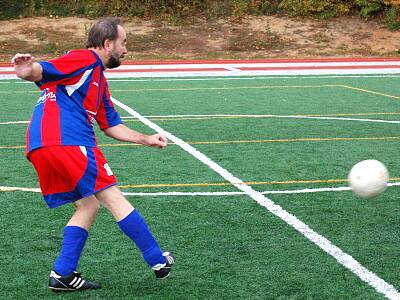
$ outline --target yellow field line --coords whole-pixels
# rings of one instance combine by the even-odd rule
[[[214,116],[200,117],[202,116],[197,117],[193,116],[194,117],[170,117],[172,118],[155,117],[149,118],[149,120],[158,121],[170,121],[189,120],[201,120],[220,119],[231,119],[250,118],[246,116]],[[123,122],[140,122],[139,120],[135,119],[123,119]],[[257,117],[259,119],[263,117]]]
[[[30,90],[28,91],[0,91],[0,94],[18,94],[33,93],[38,93],[38,94],[42,91],[36,90],[34,91]]]
[[[325,85],[298,85],[286,86],[280,85],[278,86],[274,85],[268,86],[256,86],[222,87],[209,87],[187,88],[167,88],[145,89],[114,89],[113,92],[136,92],[159,91],[186,91],[209,90],[227,90],[250,89],[266,89],[281,88],[279,89],[286,88],[313,88],[336,87],[341,87],[354,90],[372,94],[378,95],[395,99],[400,99],[400,96],[396,96],[369,90],[350,86],[348,85],[333,85],[327,84]],[[31,91],[0,91],[0,94],[29,93],[39,93],[39,91],[35,91],[29,90]]]
[[[291,142],[314,141],[339,141],[362,140],[400,140],[400,136],[393,137],[370,137],[340,138],[306,138],[284,139],[277,139],[255,140],[249,140],[215,141],[188,141],[187,143],[192,145],[213,144],[229,144],[252,143],[274,143]],[[125,143],[120,143],[118,144],[99,144],[100,147],[110,147],[131,146],[143,146],[139,144]],[[168,145],[176,145],[172,143]]]
[[[100,144],[97,146],[102,147],[115,147],[132,146],[144,146],[140,144],[130,143],[113,143],[111,144]],[[169,144],[172,145],[174,144]]]
[[[167,184],[169,183],[163,184],[138,184],[122,185],[119,187],[123,189],[128,188],[147,188],[170,187],[197,187],[220,186],[231,186],[232,184],[228,182],[221,182],[219,183],[185,183]],[[346,182],[348,179],[330,179],[326,180],[301,180],[295,181],[297,180],[283,181],[272,181],[258,182],[254,181],[250,182],[245,182],[242,184],[251,185],[276,185],[293,184],[316,183],[335,183]]]
[[[229,144],[252,143],[274,143],[291,142],[314,141],[339,141],[362,140],[400,140],[400,135],[395,137],[373,137],[339,138],[307,138],[287,139],[253,140],[249,140],[215,141],[189,141],[186,143],[193,145],[216,144]],[[131,146],[143,146],[139,144],[125,143],[119,143],[117,144],[99,144],[100,147],[110,147]],[[172,143],[168,145],[176,145]]]
[[[228,144],[251,143],[274,143],[291,142],[314,141],[340,141],[363,140],[400,140],[400,136],[395,136],[393,137],[363,137],[345,138],[347,137],[339,138],[305,138],[283,139],[277,139],[255,140],[249,140],[215,141],[200,141],[188,142],[186,143],[194,145],[209,144]],[[112,147],[133,146],[142,146],[141,144],[127,143],[118,143],[114,144],[99,144],[98,147]],[[0,146],[0,149],[21,149],[26,147],[21,145],[15,146]],[[173,142],[169,145],[175,145]]]
[[[400,115],[400,112],[372,112],[368,113],[348,113],[330,114],[317,114],[301,115],[299,116],[314,117],[312,116],[318,117],[333,116],[331,117],[342,116],[362,116],[381,115]]]
[[[221,186],[231,186],[232,184],[228,182],[219,182],[217,183],[177,183],[171,184],[167,183],[163,184],[134,184],[124,185],[118,186],[122,189],[135,188],[149,188],[172,187],[198,187]],[[241,183],[237,184],[256,185],[280,185],[299,184],[322,183],[340,183],[347,182],[347,179],[329,179],[325,180],[299,180],[277,181],[252,181]],[[399,181],[400,178],[390,178],[390,181]]]
[[[25,148],[25,146],[20,145],[18,146],[0,146],[0,149],[21,149]]]
[[[199,187],[222,186],[229,186],[233,184],[226,182],[218,182],[216,183],[176,183],[154,184],[134,184],[122,185],[118,186],[122,189],[137,188],[151,188],[174,187]],[[300,184],[323,183],[342,183],[347,182],[347,179],[329,179],[325,180],[299,180],[277,181],[251,181],[237,184],[258,185],[279,185]],[[19,190],[34,191],[39,191],[39,188],[11,188],[3,189],[2,190],[0,186],[0,192],[11,192]],[[392,182],[400,181],[400,178],[396,177],[388,179]]]
[[[122,189],[131,188],[145,188],[170,187],[198,187],[217,186],[228,186],[232,184],[228,183],[181,183],[171,184],[165,183],[167,184],[136,184],[122,185],[118,186]]]
[[[231,141],[210,141],[200,142],[202,141],[196,142],[187,142],[190,144],[224,144],[247,143],[273,143],[278,142],[276,143],[285,142],[289,142],[312,141],[337,141],[360,140],[399,140],[400,136],[398,137],[369,137],[347,138],[306,138],[284,139],[280,139],[272,140],[274,139],[268,140],[253,140]]]
[[[373,94],[390,98],[396,99],[400,99],[400,96],[396,96],[388,94],[377,92],[365,89],[359,88],[354,87],[346,85],[340,85],[345,88],[350,89],[367,93]]]

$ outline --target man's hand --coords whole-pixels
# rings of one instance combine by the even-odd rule
[[[147,136],[146,141],[146,145],[154,147],[163,148],[165,148],[167,145],[167,139],[164,135],[160,134],[153,134],[155,135],[151,135]]]
[[[14,64],[14,69],[18,77],[29,81],[38,81],[42,79],[42,68],[40,64],[34,62],[34,57],[30,54],[23,54],[17,53],[12,59],[10,62]]]

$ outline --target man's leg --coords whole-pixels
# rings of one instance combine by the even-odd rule
[[[95,196],[90,196],[79,200],[73,203],[74,207],[75,207],[75,211],[73,215],[69,221],[66,226],[78,226],[85,229],[85,230],[89,231],[91,226],[96,218],[98,211],[100,207],[100,203]]]
[[[88,232],[95,219],[100,206],[99,202],[93,195],[74,202],[75,212],[64,229],[64,235],[60,254],[57,258],[54,264],[54,270],[51,272],[49,282],[49,288],[55,291],[66,291],[90,289],[96,289],[101,287],[99,283],[85,280],[81,277],[80,273],[76,272],[79,261],[88,236]]]
[[[167,252],[163,253],[148,227],[144,219],[140,214],[122,194],[120,190],[117,186],[113,186],[97,193],[96,194],[97,199],[110,211],[116,220],[120,228],[137,246],[140,250],[145,260],[148,264],[155,272],[157,278],[164,278],[168,276],[170,271],[170,267],[174,264],[174,257]]]
[[[88,232],[96,216],[99,209],[99,203],[95,196],[91,196],[74,202],[75,212],[64,229],[64,235],[60,254],[54,264],[54,271],[61,276],[67,276],[76,271],[81,254],[88,236]]]

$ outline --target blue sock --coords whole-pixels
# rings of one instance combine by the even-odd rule
[[[88,236],[88,231],[83,228],[76,226],[66,226],[64,229],[64,235],[61,249],[60,254],[57,258],[55,262],[53,267],[55,272],[62,276],[66,276],[77,270],[78,263],[86,241]]]
[[[152,267],[158,264],[165,264],[165,258],[162,254],[162,252],[157,242],[153,236],[143,218],[135,208],[129,215],[122,220],[118,222],[120,229],[130,238],[131,238],[140,250],[145,260],[151,268]]]

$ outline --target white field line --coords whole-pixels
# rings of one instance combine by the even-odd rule
[[[129,196],[225,196],[246,195],[246,192],[147,192],[149,193],[141,192],[123,192],[124,195]],[[259,192],[264,195],[271,194],[294,194],[313,193],[328,192],[332,192],[351,191],[351,187],[345,186],[343,187],[316,188],[309,188],[294,190],[275,190],[265,191]],[[393,186],[400,186],[400,182],[396,182],[394,183],[388,183],[388,186],[392,187]]]
[[[30,122],[28,121],[11,121],[7,122],[0,122],[0,125],[4,125],[17,124],[27,124]]]
[[[154,82],[186,81],[204,81],[227,80],[256,80],[287,79],[315,79],[346,78],[399,78],[400,75],[386,74],[379,74],[375,75],[337,75],[305,76],[264,76],[248,77],[250,76],[242,77],[220,77],[212,78],[208,77],[202,78],[143,78],[130,78],[130,75],[123,78],[111,78],[106,81],[111,82],[150,82],[148,81]],[[29,83],[24,81],[23,81],[19,83]]]
[[[217,68],[233,69],[251,67],[271,67],[280,69],[287,67],[295,67],[299,69],[311,67],[345,67],[370,66],[375,68],[381,66],[393,66],[400,67],[400,61],[392,61],[370,62],[366,61],[362,62],[351,62],[348,61],[344,62],[289,62],[285,63],[281,62],[276,63],[272,62],[253,62],[249,63],[245,62],[231,62],[214,64],[212,63],[201,64],[197,63],[189,64],[178,64],[180,63],[161,65],[163,64],[156,65],[152,64],[134,65],[123,64],[113,71],[130,69],[135,70],[147,70],[162,69],[166,70],[175,69],[194,69]],[[4,71],[11,70],[13,69],[9,67],[4,69]]]
[[[232,118],[283,118],[306,119],[327,120],[350,121],[362,122],[383,123],[400,124],[400,121],[392,120],[371,119],[353,118],[335,117],[313,116],[291,115],[231,115],[224,115],[219,114],[215,115],[177,115],[155,116],[144,116],[147,118],[166,118],[164,119],[173,118],[191,118],[189,117],[198,118]],[[7,122],[0,122],[0,125],[23,124],[28,124],[30,121],[11,121]],[[136,119],[132,115],[127,117],[122,117],[122,119]]]
[[[386,282],[375,274],[364,267],[352,257],[333,244],[327,239],[313,230],[306,224],[293,215],[286,211],[280,206],[276,204],[271,200],[252,188],[210,159],[202,153],[192,146],[188,144],[179,138],[164,130],[160,127],[138,113],[128,106],[113,98],[113,102],[118,106],[123,109],[131,115],[137,118],[143,123],[155,131],[164,134],[170,140],[176,144],[220,175],[238,189],[242,191],[257,202],[259,204],[294,228],[319,247],[338,261],[342,265],[355,274],[362,280],[370,285],[378,292],[390,299],[400,299],[400,294],[393,285]]]
[[[140,196],[144,197],[149,196],[151,197],[156,196],[225,196],[246,195],[246,192],[233,192],[227,191],[223,192],[182,192],[177,191],[173,192],[123,192],[124,195],[129,196]],[[259,192],[264,195],[269,194],[296,194],[311,193],[330,192],[334,192],[349,191],[352,189],[346,185],[341,187],[314,188],[297,189],[293,190],[272,190]],[[5,186],[0,186],[0,192],[7,192],[20,191],[40,193],[41,192],[40,188],[13,187]],[[400,186],[400,182],[394,182],[392,183],[388,183],[388,187]]]
[[[176,78],[159,78],[155,77],[149,78],[133,78],[130,76],[119,76],[119,78],[111,78],[106,81],[111,82],[160,82],[183,81],[197,81],[234,80],[253,80],[290,79],[318,79],[341,78],[399,78],[400,75],[396,74],[384,74],[384,71],[379,74],[375,75],[359,75],[355,74],[349,75],[327,75],[315,76],[307,75],[301,76],[297,75],[289,76],[264,76],[248,77],[250,76],[242,77],[217,77],[209,78],[211,77],[197,78],[186,78],[182,77]],[[27,84],[32,84],[32,82],[19,80],[12,82],[1,81],[1,76],[0,79],[0,83]]]
[[[166,116],[148,116],[145,118],[180,118],[195,117],[204,118],[208,117],[213,118],[223,117],[254,118],[284,118],[305,119],[329,120],[351,121],[366,122],[387,123],[400,124],[400,121],[392,120],[371,119],[353,118],[334,117],[314,116],[290,115],[170,115]],[[122,117],[122,119],[136,119],[133,117]]]
[[[157,72],[150,72],[145,70],[142,72],[126,72],[107,73],[105,74],[107,79],[124,78],[150,78],[151,81],[154,78],[176,78],[199,77],[228,77],[257,76],[295,76],[298,78],[302,76],[308,77],[312,76],[320,78],[328,77],[331,78],[336,75],[340,77],[346,77],[348,74],[350,77],[365,74],[363,75],[375,74],[379,75],[384,74],[400,74],[400,66],[392,69],[381,69],[372,67],[371,69],[320,69],[310,70],[306,69],[292,70],[258,70],[254,71],[244,70],[233,71],[226,69],[223,71],[201,71],[201,70],[190,72],[185,71],[167,72],[163,71]],[[18,79],[16,75],[12,74],[0,74],[0,80]]]
[[[16,187],[0,186],[0,192],[6,192],[19,191],[34,192],[39,193],[41,192],[40,188],[30,188],[20,187]]]
[[[262,70],[252,71],[245,70],[235,71],[231,71],[227,70],[223,71],[202,71],[184,72],[180,71],[174,72],[158,72],[150,73],[146,71],[142,72],[110,73],[105,74],[107,79],[116,78],[125,78],[129,77],[134,78],[168,78],[177,77],[175,78],[184,77],[211,77],[252,76],[303,76],[312,75],[316,76],[321,75],[342,75],[375,74],[400,74],[400,67],[393,69],[342,69],[344,70],[331,69],[321,70],[323,69],[309,70],[276,70],[266,71]],[[12,79],[6,75],[3,75],[3,79]]]

